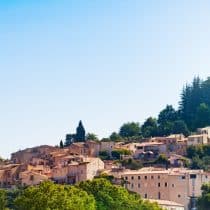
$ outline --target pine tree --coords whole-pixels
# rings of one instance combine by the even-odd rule
[[[60,148],[63,148],[64,146],[62,139],[60,142]]]
[[[76,132],[75,141],[80,142],[84,142],[85,140],[85,130],[81,120],[79,122],[78,128],[77,126]]]

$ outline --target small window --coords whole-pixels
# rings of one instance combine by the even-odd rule
[[[147,176],[145,176],[146,181],[147,180]]]
[[[139,175],[138,177],[139,181],[141,179]]]
[[[154,179],[154,176],[151,176],[151,179]]]
[[[190,179],[196,179],[196,174],[190,174]]]
[[[128,177],[125,177],[125,180],[128,180]]]
[[[169,186],[168,185],[166,181],[165,183],[165,187]]]
[[[140,188],[140,184],[138,184],[138,188]]]
[[[158,179],[160,179],[160,176],[158,176]]]
[[[158,183],[158,187],[160,187],[160,183]]]
[[[134,178],[132,175],[131,179],[133,180]]]
[[[172,187],[175,187],[174,183],[173,185],[172,183]]]
[[[147,194],[145,194],[144,197],[147,198]]]
[[[182,176],[181,179],[185,179],[185,176]]]
[[[135,187],[134,186],[133,182],[132,184],[131,182],[131,188]]]
[[[180,196],[182,195],[178,194],[178,198],[182,197]]]
[[[34,176],[32,174],[30,177],[30,181],[33,181],[34,180]]]
[[[161,194],[162,193],[158,192],[158,199],[161,199]]]

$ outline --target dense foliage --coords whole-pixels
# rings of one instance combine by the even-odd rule
[[[210,125],[210,77],[203,81],[199,77],[195,77],[191,84],[186,84],[183,89],[181,93],[181,97],[179,103],[179,107],[177,111],[172,105],[168,105],[160,111],[157,118],[149,117],[145,120],[141,126],[138,122],[131,122],[125,123],[120,127],[118,132],[112,132],[109,138],[101,139],[104,141],[133,141],[138,140],[144,138],[148,138],[156,136],[166,136],[172,134],[183,134],[186,136],[190,135],[190,133],[195,131],[197,128],[201,128]],[[66,134],[66,140],[64,146],[67,146],[76,141],[94,140],[98,140],[96,135],[91,133],[85,136],[85,130],[83,126],[81,120],[76,130],[76,134]]]
[[[209,125],[210,125],[210,77],[206,79],[208,80],[202,81],[199,77],[195,77],[192,83],[193,84],[187,84],[184,88],[181,95],[180,107],[179,109],[181,116],[181,117],[185,122],[190,130],[193,131],[197,128],[202,127]]]
[[[0,188],[0,210],[5,210],[6,208],[7,202],[6,195],[6,191],[5,190],[1,190]]]
[[[210,204],[210,183],[208,184],[203,185],[201,189],[202,189],[202,194],[198,199],[197,204],[198,210],[209,210]]]
[[[132,194],[122,187],[113,185],[108,181],[105,179],[96,179],[92,181],[80,182],[79,187],[87,192],[88,194],[93,195],[96,201],[96,210],[111,210],[115,209],[122,210],[159,210],[161,209],[158,205],[144,201],[136,194]]]
[[[127,190],[120,186],[116,186],[111,184],[111,182],[106,179],[101,178],[97,178],[92,181],[88,181],[82,182],[75,186],[60,185],[49,182],[44,182],[37,186],[33,186],[15,191],[14,192],[10,191],[7,192],[2,190],[0,192],[0,210],[12,209],[15,210],[77,210],[111,210],[115,209],[122,210],[162,210],[156,203],[151,203],[147,201],[142,200],[140,196],[134,193],[129,193]]]
[[[123,124],[120,129],[119,134],[120,136],[124,137],[128,137],[139,136],[140,134],[140,127],[139,123],[132,122],[128,122],[128,123]]]
[[[192,159],[192,161],[190,165],[190,168],[195,169],[199,169],[210,170],[210,145],[198,145],[196,146],[189,146],[187,149],[187,157],[191,159]]]

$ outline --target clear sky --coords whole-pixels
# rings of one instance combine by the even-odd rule
[[[0,155],[7,158],[11,152],[28,147],[44,144],[58,145],[60,139],[64,139],[67,132],[74,132],[79,120],[81,119],[87,131],[96,133],[101,137],[106,137],[113,131],[117,131],[124,122],[137,121],[141,123],[149,116],[157,116],[159,111],[169,104],[177,108],[181,89],[186,82],[190,82],[195,75],[199,75],[204,79],[210,75],[210,0],[204,0],[140,0],[20,0],[0,0],[0,7],[0,113]]]

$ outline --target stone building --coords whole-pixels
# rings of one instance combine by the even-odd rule
[[[147,168],[143,168],[140,170],[133,171],[131,170],[126,170],[121,172],[115,173],[111,172],[111,174],[115,176],[124,180],[124,185],[128,190],[136,192],[140,194],[143,198],[150,199],[167,200],[179,203],[185,206],[185,210],[187,210],[190,200],[201,195],[201,188],[202,184],[210,181],[210,175],[202,170],[190,170],[183,168],[176,168],[165,170],[167,169]]]

